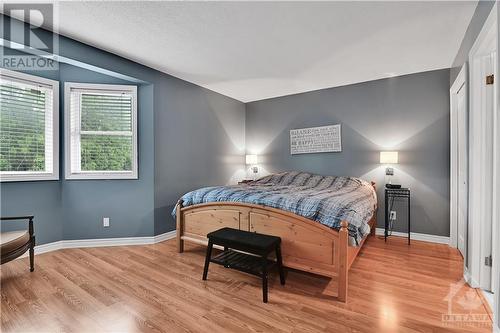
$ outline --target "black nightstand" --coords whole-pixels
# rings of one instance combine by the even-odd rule
[[[407,219],[408,225],[408,244],[410,244],[410,231],[411,233],[410,225],[411,227],[410,218],[410,188],[403,188],[395,189],[385,188],[385,219],[384,238],[386,242],[388,236],[389,222],[389,215],[393,205],[395,198],[406,198],[408,206],[408,215]]]

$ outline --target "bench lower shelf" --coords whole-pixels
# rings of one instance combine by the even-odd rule
[[[224,266],[224,267],[233,269],[261,277],[262,275],[263,261],[264,259],[262,257],[244,253],[228,249],[214,257],[209,260],[212,262]],[[276,265],[276,261],[265,259],[267,262],[267,267],[268,269]]]

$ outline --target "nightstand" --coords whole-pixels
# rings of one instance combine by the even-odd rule
[[[411,233],[410,225],[411,227],[410,220],[410,188],[399,188],[397,189],[385,188],[385,219],[384,238],[386,242],[388,236],[389,222],[389,214],[392,209],[395,198],[407,198],[408,212],[407,220],[408,226],[408,244],[410,244],[410,231]]]
[[[249,183],[253,181],[252,179],[244,179],[240,181],[239,180],[238,185],[243,184]]]

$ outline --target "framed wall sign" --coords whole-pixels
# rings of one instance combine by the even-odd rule
[[[341,137],[341,124],[340,124],[325,126],[290,130],[290,153],[293,154],[317,153],[326,152],[342,152]]]

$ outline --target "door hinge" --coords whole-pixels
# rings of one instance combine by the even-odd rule
[[[486,85],[490,85],[494,84],[494,74],[493,74],[486,76]]]
[[[492,267],[492,255],[485,257],[485,265],[491,267]]]

